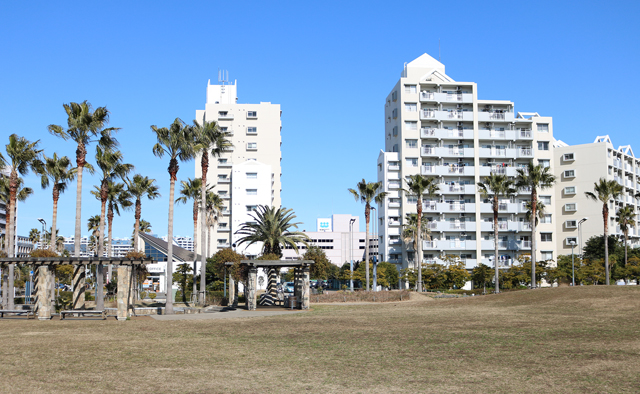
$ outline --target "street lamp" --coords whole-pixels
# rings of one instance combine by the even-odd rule
[[[575,279],[574,260],[574,252],[575,242],[570,242],[570,243],[572,250],[572,286],[575,286]]]
[[[578,233],[579,253],[581,257],[582,255],[582,242],[581,227],[582,223],[583,223],[588,220],[588,217],[585,217],[579,221],[578,224]]]
[[[46,221],[42,218],[38,218],[37,220],[42,224],[41,245],[41,248],[44,249],[44,241],[43,243],[45,230],[46,225]]]
[[[353,246],[353,225],[356,219],[352,218],[349,223],[350,233],[350,244],[349,248],[350,256],[350,291],[352,292],[354,291],[353,284],[353,254],[352,250]]]
[[[377,256],[377,252],[374,257],[373,266],[373,292],[377,291],[377,263],[378,261]],[[371,211],[372,210],[376,211],[376,215],[374,217],[373,230],[374,228],[374,235],[376,235],[377,234],[376,229],[377,215],[377,211],[375,207],[371,207]],[[367,241],[369,241],[370,248],[371,250],[371,238]],[[367,258],[370,253],[367,250]]]

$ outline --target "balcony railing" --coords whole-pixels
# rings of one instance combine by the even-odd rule
[[[463,118],[463,114],[462,111],[449,111],[448,116],[449,119],[461,119]]]
[[[449,148],[449,155],[457,156],[461,156],[465,153],[464,152],[463,148]]]
[[[495,174],[502,175],[506,174],[506,167],[491,167],[491,174]]]
[[[501,211],[506,211],[508,207],[508,204],[506,203],[499,203],[498,206],[498,210]]]
[[[430,92],[421,92],[420,98],[424,100],[433,100],[434,98],[434,93]]]
[[[431,155],[435,154],[435,147],[422,147],[422,155]]]
[[[464,174],[464,167],[462,166],[449,166],[448,168],[448,172],[451,174]]]
[[[434,211],[437,210],[437,205],[435,201],[431,201],[427,202],[423,202],[423,208],[426,210]]]
[[[532,149],[530,148],[520,148],[518,152],[520,156],[532,156]]]
[[[465,204],[463,203],[450,203],[449,206],[449,210],[452,211],[465,211]]]
[[[435,137],[435,129],[431,128],[421,128],[421,133],[423,138],[431,137]]]
[[[423,165],[422,168],[422,174],[432,174],[436,172],[435,166],[427,166]]]
[[[460,94],[454,93],[447,93],[446,96],[446,101],[462,101],[463,97],[461,93]]]
[[[496,120],[504,120],[505,118],[505,113],[504,113],[493,112],[489,114],[489,119]]]
[[[521,130],[519,134],[520,138],[532,138],[532,134],[531,130]]]
[[[424,118],[428,118],[430,119],[435,118],[435,110],[422,110],[420,113],[421,117]]]

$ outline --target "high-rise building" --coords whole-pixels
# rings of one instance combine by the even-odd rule
[[[423,209],[431,234],[429,239],[423,241],[423,262],[435,262],[447,255],[465,262],[467,268],[471,269],[481,263],[493,266],[494,250],[492,204],[478,193],[477,183],[492,173],[505,174],[514,179],[518,168],[525,168],[529,162],[553,167],[553,133],[552,118],[529,112],[515,112],[513,102],[505,100],[479,100],[477,83],[456,81],[446,74],[444,64],[425,54],[405,65],[399,80],[386,98],[384,111],[385,123],[385,150],[381,151],[378,160],[378,179],[389,194],[384,205],[379,207],[380,251],[383,260],[398,264],[400,268],[415,267],[413,247],[405,244],[402,238],[402,226],[406,221],[407,214],[416,212],[417,197],[400,192],[406,185],[405,177],[418,173],[436,178],[440,189],[435,196],[423,195]],[[530,225],[525,219],[526,203],[530,198],[530,190],[519,190],[515,197],[499,199],[499,230],[499,266],[505,268],[513,264],[516,258],[524,254],[530,255],[532,235]],[[540,199],[546,204],[548,213],[538,226],[537,259],[555,259],[553,204],[555,199],[554,188],[539,191]]]
[[[556,242],[558,253],[564,255],[571,254],[572,243],[574,243],[574,253],[580,253],[587,240],[594,236],[601,236],[604,232],[602,202],[596,202],[587,198],[584,192],[594,192],[594,184],[601,178],[618,182],[623,188],[623,192],[618,199],[609,201],[609,211],[608,226],[610,235],[624,236],[614,218],[619,208],[626,205],[632,206],[637,215],[640,202],[635,196],[640,190],[640,158],[636,158],[630,145],[614,147],[609,136],[596,136],[593,143],[570,146],[558,140],[554,150],[555,174],[557,178],[556,193],[557,202],[555,206],[556,216]],[[629,229],[629,247],[640,247],[640,235],[637,224]]]
[[[229,138],[233,145],[219,157],[211,158],[207,178],[207,184],[215,186],[214,191],[224,199],[223,216],[209,237],[211,241],[208,250],[210,255],[216,252],[218,248],[232,247],[239,237],[233,235],[243,223],[252,220],[249,214],[259,205],[280,207],[281,177],[281,119],[280,105],[263,102],[256,104],[246,104],[238,103],[237,84],[221,81],[219,85],[213,85],[208,81],[205,110],[196,110],[196,120],[216,121],[220,129],[231,134]],[[260,253],[261,245],[246,246],[242,244],[237,250],[249,256],[255,256]],[[196,160],[196,177],[202,177],[199,156]],[[199,251],[203,243],[198,241]],[[204,222],[199,220],[199,226]]]

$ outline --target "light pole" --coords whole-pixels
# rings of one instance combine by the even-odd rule
[[[588,217],[585,217],[579,221],[578,224],[578,233],[579,253],[581,257],[582,255],[582,242],[581,227],[582,223],[583,223],[588,220]]]
[[[574,252],[575,242],[571,242],[572,252],[572,286],[575,286],[575,278],[574,261]]]
[[[352,253],[353,245],[353,225],[355,221],[355,217],[350,220],[349,226],[350,230],[350,244],[349,248],[350,256],[350,291],[352,292],[354,291],[353,284],[353,251]]]
[[[41,249],[44,249],[44,236],[45,232],[46,222],[43,218],[39,218],[37,219],[42,225],[41,243]]]
[[[377,291],[377,263],[378,261],[377,256],[377,252],[374,256],[373,267],[373,292]],[[377,215],[377,211],[375,207],[371,207],[371,211],[372,210],[376,211],[376,215],[373,217],[375,218],[373,226],[374,234],[375,235],[377,234],[376,229]],[[370,237],[369,241],[370,249],[371,247],[371,239]],[[370,253],[367,250],[367,258]]]

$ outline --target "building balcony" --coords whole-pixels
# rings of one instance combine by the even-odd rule
[[[421,102],[444,102],[467,103],[473,103],[473,94],[469,93],[443,93],[425,92],[421,92],[419,97]]]
[[[503,141],[512,140],[516,140],[516,131],[512,130],[479,130],[478,135],[480,140],[505,140]]]
[[[508,250],[517,251],[522,250],[531,249],[531,241],[526,241],[511,239],[506,240],[508,241],[498,240],[498,250]],[[481,249],[488,251],[495,249],[495,245],[493,240],[481,240]]]
[[[498,221],[498,231],[507,231],[516,232],[520,231],[522,222],[512,221]],[[494,224],[491,220],[491,222],[481,222],[481,231],[488,232],[494,232]]]
[[[450,111],[435,111],[435,118],[439,120],[445,121],[454,120],[461,121],[465,120],[469,121],[473,121],[473,112],[471,111],[454,110]]]
[[[437,242],[437,250],[471,250],[476,251],[476,244],[477,244],[475,240],[439,240],[433,242]]]
[[[389,202],[388,205],[389,208],[400,208],[401,204],[400,202]]]
[[[519,208],[518,210],[520,204],[516,203],[498,203],[498,213],[519,213]],[[493,203],[480,203],[481,213],[493,213]]]
[[[232,120],[234,119],[234,115],[230,113],[226,112],[220,112],[218,115],[218,120]]]
[[[436,207],[435,210],[439,212],[447,213],[468,212],[474,212],[476,204],[472,203],[452,202],[454,203],[436,203]],[[430,209],[433,210],[435,209]]]
[[[464,139],[473,140],[473,130],[467,129],[462,130],[452,129],[438,129],[423,127],[421,130],[421,138],[436,138],[440,140],[443,139]]]
[[[521,139],[528,140],[533,140],[533,134],[531,129],[518,129],[520,130],[516,130],[516,135],[517,139],[523,140]]]
[[[517,151],[517,157],[520,158],[533,158],[533,152],[532,148],[518,148]]]
[[[511,167],[489,166],[481,166],[479,169],[479,176],[488,176],[491,174],[506,175],[512,177],[517,176],[517,167]]]
[[[388,170],[391,171],[399,171],[400,169],[400,165],[393,165],[389,164],[387,167]]]
[[[436,111],[434,110],[428,110],[424,109],[419,112],[419,114],[420,120],[433,119],[437,118],[436,117]]]
[[[475,194],[475,185],[469,184],[465,185],[455,184],[439,184],[439,190],[441,194]]]
[[[470,176],[474,176],[475,172],[475,167],[471,166],[462,166],[452,165],[448,166],[421,166],[421,175],[436,175],[443,176],[447,175]]]
[[[230,232],[230,228],[228,227],[218,227],[217,231],[220,232]]]
[[[478,113],[478,121],[483,122],[510,122],[514,120],[514,112],[486,112],[482,111]]]
[[[451,148],[447,147],[424,147],[424,145],[421,149],[421,155],[425,157],[447,157],[470,158],[474,157],[474,148],[467,148],[455,147]]]
[[[217,179],[218,183],[230,183],[231,179],[232,178],[227,177],[221,178],[220,177]]]
[[[427,227],[432,231],[442,232],[449,231],[476,231],[476,222],[464,221],[450,221],[442,220],[440,221],[432,221],[428,222]]]

